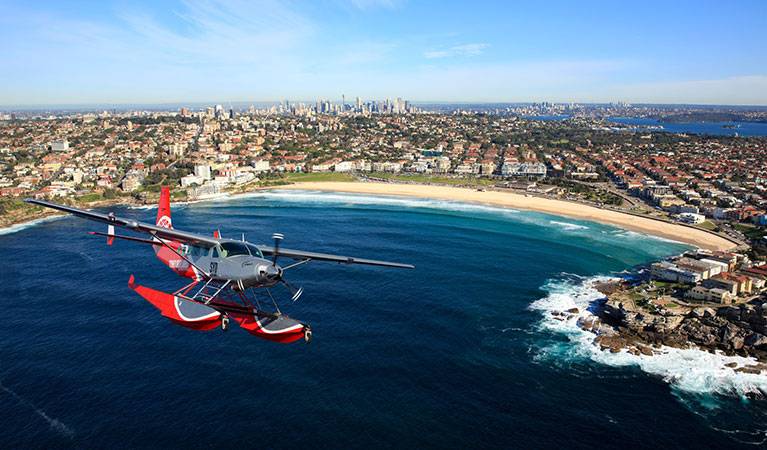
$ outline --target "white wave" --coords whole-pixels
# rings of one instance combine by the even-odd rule
[[[0,235],[12,234],[32,227],[40,224],[57,220],[67,217],[67,215],[57,215],[38,219],[18,224],[12,225],[8,227],[0,229]]]
[[[562,357],[563,355],[590,359],[603,364],[614,366],[636,366],[645,372],[658,376],[680,391],[697,394],[746,395],[751,394],[764,395],[767,391],[767,377],[763,375],[736,372],[734,368],[758,364],[756,359],[710,352],[697,349],[680,349],[662,346],[656,355],[634,355],[625,350],[615,353],[601,350],[594,342],[596,334],[578,327],[578,319],[593,315],[587,310],[595,300],[604,296],[594,288],[594,282],[610,280],[608,277],[594,277],[581,282],[561,281],[550,281],[542,288],[550,294],[530,304],[530,308],[543,312],[540,329],[565,335],[570,343],[565,346],[551,346],[540,350],[544,356]],[[576,307],[580,314],[555,317],[551,312],[566,311]],[[731,363],[736,363],[736,367],[727,367]]]
[[[550,224],[559,226],[565,230],[568,231],[584,229],[589,229],[589,227],[584,225],[580,225],[571,223],[556,221],[551,220],[553,221],[549,221]]]
[[[412,208],[423,208],[465,212],[486,212],[506,214],[511,213],[519,213],[519,210],[503,207],[441,199],[360,194],[321,191],[299,190],[268,190],[236,195],[222,200],[232,200],[244,198],[259,198],[289,202],[302,203],[327,203],[351,205],[379,205]]]
[[[660,241],[677,244],[686,245],[690,245],[679,241],[659,236],[638,232],[630,230],[620,229],[616,229],[612,234],[623,239],[634,240],[645,240],[649,238]]]

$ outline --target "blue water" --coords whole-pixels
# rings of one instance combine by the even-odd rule
[[[0,330],[0,448],[170,448],[195,447],[336,448],[682,448],[745,447],[765,442],[766,401],[748,400],[742,394],[761,380],[709,376],[697,370],[715,362],[678,353],[663,359],[635,361],[594,351],[585,334],[550,319],[550,309],[562,302],[582,302],[594,292],[584,285],[594,276],[620,274],[625,269],[685,250],[686,246],[598,224],[535,213],[441,201],[276,190],[242,198],[174,206],[174,227],[208,233],[220,228],[224,235],[268,243],[272,232],[285,233],[285,247],[413,263],[415,270],[313,263],[290,270],[286,278],[306,291],[296,304],[279,289],[283,311],[312,325],[313,343],[276,344],[255,338],[241,330],[198,332],[173,325],[126,286],[131,273],[141,285],[172,291],[186,283],[155,259],[149,247],[122,241],[110,246],[86,233],[95,225],[71,216],[0,236],[3,264],[0,280],[4,316]],[[115,207],[115,214],[152,222],[156,210]],[[693,357],[692,368],[682,364]]]
[[[654,131],[664,131],[674,133],[702,134],[721,135],[735,135],[736,133],[740,136],[767,136],[767,123],[739,122],[717,123],[662,123],[654,119],[632,118],[607,118],[608,121],[629,125],[640,126],[644,126],[663,127],[663,129]],[[561,121],[571,118],[571,116],[565,115],[545,115],[541,116],[529,116],[524,118],[548,121]],[[737,127],[732,129],[723,127],[725,125]]]
[[[608,118],[609,121],[630,125],[653,126],[662,126],[664,131],[675,133],[708,134],[715,135],[735,135],[736,133],[740,136],[767,136],[767,123],[739,122],[717,123],[662,123],[652,119],[630,118]],[[731,125],[737,128],[724,128],[725,125]]]

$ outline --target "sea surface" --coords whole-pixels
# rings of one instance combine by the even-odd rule
[[[551,311],[578,307],[584,312],[599,295],[590,284],[605,277],[623,277],[636,267],[686,250],[686,245],[604,225],[531,212],[439,200],[279,190],[233,198],[172,206],[174,227],[208,234],[219,228],[224,235],[268,244],[273,231],[285,234],[284,247],[411,263],[413,270],[313,262],[287,271],[286,278],[306,291],[295,304],[285,290],[273,289],[284,312],[311,325],[313,343],[277,344],[258,339],[238,328],[197,332],[171,324],[126,285],[131,274],[143,285],[171,292],[186,284],[141,244],[119,241],[112,246],[86,232],[102,226],[72,216],[18,228],[0,235],[3,258],[0,286],[4,317],[0,323],[0,448],[191,448],[208,447],[283,448],[757,448],[767,443],[767,401],[754,394],[767,388],[767,377],[735,373],[723,366],[733,359],[692,350],[669,350],[657,357],[602,353],[592,345],[593,335],[579,330],[574,320],[554,321]],[[153,222],[154,208],[114,207],[115,214]]]
[[[665,131],[675,133],[701,134],[720,135],[757,136],[767,136],[767,123],[741,122],[729,122],[723,123],[719,122],[703,123],[694,122],[692,123],[671,123],[659,122],[653,119],[631,118],[609,118],[607,120],[632,126],[650,126],[655,127],[660,126],[664,128],[659,131]],[[735,128],[724,128],[731,126]]]
[[[713,123],[693,122],[695,123],[663,123],[654,119],[632,118],[609,118],[605,120],[630,126],[653,127],[662,127],[662,129],[652,129],[652,131],[663,131],[681,134],[735,135],[742,136],[767,136],[767,123],[741,122]],[[541,116],[529,116],[524,118],[548,121],[562,121],[572,117],[568,115],[543,115]],[[735,127],[733,128],[724,128],[726,125]]]

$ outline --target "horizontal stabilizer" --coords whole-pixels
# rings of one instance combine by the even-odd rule
[[[94,235],[103,236],[107,236],[111,240],[116,238],[135,242],[146,243],[146,244],[162,246],[163,245],[161,242],[152,240],[128,236],[124,236],[106,233],[91,231],[90,234]]]

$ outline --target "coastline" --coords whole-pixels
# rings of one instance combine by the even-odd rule
[[[685,243],[698,247],[711,250],[730,250],[738,246],[734,243],[708,231],[683,225],[613,210],[600,208],[573,202],[525,195],[509,192],[487,191],[478,191],[473,188],[450,187],[419,184],[408,184],[373,182],[299,182],[294,184],[272,187],[276,189],[297,189],[344,192],[364,194],[435,198],[487,204],[539,212],[577,219],[594,221]]]
[[[511,192],[487,191],[479,191],[473,188],[419,184],[372,182],[326,182],[295,182],[290,184],[269,186],[250,185],[238,192],[230,192],[223,196],[234,197],[256,191],[276,189],[329,191],[363,194],[431,198],[486,204],[545,213],[570,218],[587,220],[648,234],[711,250],[730,250],[736,248],[737,244],[718,235],[696,227],[664,221],[659,219],[564,200],[524,195]],[[49,212],[45,211],[18,218],[2,225],[0,232],[47,217],[60,214],[53,211]],[[133,205],[140,204],[129,198],[117,198],[109,200],[101,200],[77,206],[85,209],[120,204]],[[204,201],[209,199],[179,199],[181,203],[188,202]]]

